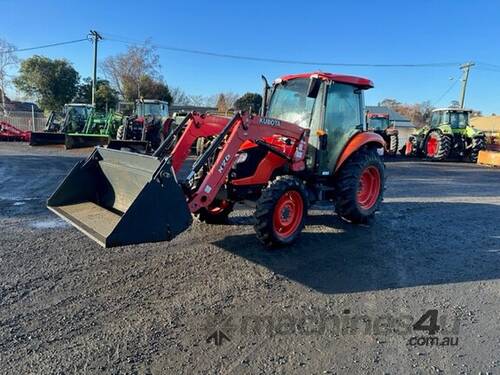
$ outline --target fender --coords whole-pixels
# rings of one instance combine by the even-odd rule
[[[385,142],[382,136],[373,132],[360,132],[353,137],[348,143],[342,152],[339,157],[335,169],[336,173],[346,160],[363,146],[369,144],[374,144],[378,148],[385,148]]]

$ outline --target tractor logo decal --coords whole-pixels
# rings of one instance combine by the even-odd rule
[[[265,118],[263,117],[259,119],[259,124],[264,125],[276,127],[277,126],[281,126],[281,122],[278,120],[270,118]]]
[[[222,174],[227,164],[231,157],[230,153],[229,155],[228,153],[223,159],[219,167],[218,168],[218,172]]]

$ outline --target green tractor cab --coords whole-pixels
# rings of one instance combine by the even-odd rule
[[[433,111],[430,124],[419,129],[409,137],[405,147],[405,154],[408,156],[422,156],[436,161],[454,158],[456,159],[467,160],[474,163],[477,162],[479,151],[484,150],[486,145],[484,133],[473,128],[469,122],[470,110],[458,108],[442,108]]]
[[[34,146],[54,144],[64,144],[66,134],[69,133],[80,132],[85,126],[89,117],[90,117],[93,112],[93,108],[90,104],[73,103],[65,105],[62,113],[58,112],[51,112],[46,123],[44,131],[31,133],[30,145]]]

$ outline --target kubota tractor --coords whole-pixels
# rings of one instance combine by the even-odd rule
[[[398,151],[399,141],[398,137],[399,133],[395,126],[391,126],[389,117],[389,113],[368,113],[367,116],[368,126],[369,130],[373,131],[383,137],[386,144],[385,152],[390,155],[396,155],[397,151]]]
[[[405,147],[405,154],[408,156],[423,156],[431,160],[444,160],[450,158],[457,158],[470,161],[476,163],[480,151],[486,149],[486,142],[484,133],[473,128],[469,123],[469,117],[471,110],[456,108],[445,108],[433,110],[430,125],[425,126],[409,137]]]
[[[304,226],[308,208],[316,202],[332,201],[339,217],[354,223],[365,223],[373,217],[382,200],[385,176],[384,165],[377,150],[386,146],[382,136],[366,130],[363,91],[374,86],[370,80],[351,76],[318,72],[282,76],[270,87],[265,79],[264,103],[260,116],[237,112],[232,118],[216,115],[191,113],[169,135],[152,156],[97,147],[87,160],[78,163],[48,200],[48,208],[105,247],[172,239],[191,225],[193,214],[203,221],[211,223],[223,223],[237,202],[255,202],[255,230],[259,241],[269,246],[290,244],[298,238]],[[216,137],[194,163],[184,179],[179,173],[198,137]]]
[[[128,149],[143,152],[147,150],[156,150],[170,130],[172,120],[169,117],[168,103],[163,101],[150,99],[138,99],[135,103],[134,114],[124,118],[123,124],[119,126],[116,135],[116,140],[113,140],[109,143],[108,148],[119,149]]]

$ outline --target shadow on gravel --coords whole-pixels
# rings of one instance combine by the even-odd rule
[[[338,229],[338,232],[312,233],[306,231],[297,243],[289,248],[265,251],[254,235],[228,236],[214,244],[238,256],[265,267],[289,279],[321,292],[330,294],[357,292],[496,279],[500,278],[500,240],[496,218],[500,217],[500,206],[487,204],[411,203],[384,203],[384,212],[377,217],[373,225],[369,227],[350,225],[331,215],[312,216],[307,220],[307,225],[321,225]]]

